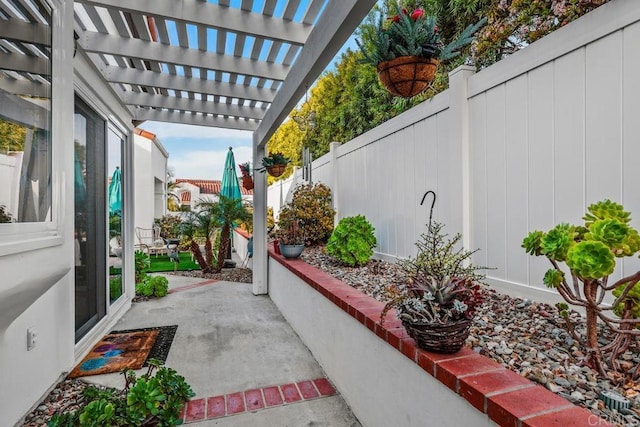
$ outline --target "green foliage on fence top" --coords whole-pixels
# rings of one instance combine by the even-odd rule
[[[326,248],[328,254],[349,266],[360,266],[366,264],[373,254],[373,248],[378,244],[374,233],[375,229],[362,214],[352,217],[346,217],[341,219],[328,241]]]

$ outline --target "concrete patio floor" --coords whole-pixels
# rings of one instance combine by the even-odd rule
[[[253,296],[250,283],[216,282],[195,278],[167,275],[171,294],[163,298],[134,304],[113,329],[121,330],[160,326],[179,325],[165,364],[185,377],[196,395],[187,406],[185,423],[197,426],[361,426],[342,398],[334,389],[320,366],[283,317],[268,296]],[[83,377],[86,381],[121,388],[124,380],[120,374]]]

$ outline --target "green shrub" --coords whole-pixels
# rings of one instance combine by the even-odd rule
[[[134,269],[135,267],[135,283],[138,284],[143,282],[146,277],[146,272],[150,266],[150,259],[148,255],[144,252],[137,250],[135,252]]]
[[[351,217],[346,217],[341,219],[328,241],[327,246],[327,253],[348,266],[357,266],[366,264],[373,253],[373,249],[377,243],[374,233],[374,227],[369,223],[365,217],[361,215]]]
[[[178,238],[180,234],[180,225],[182,221],[180,217],[173,215],[165,215],[160,218],[156,218],[154,221],[154,225],[160,226],[160,233],[162,237],[167,238]]]
[[[298,186],[294,192],[292,201],[281,209],[278,220],[278,226],[282,229],[289,229],[294,222],[298,222],[300,234],[304,236],[308,243],[314,244],[319,243],[326,242],[333,230],[335,212],[331,205],[331,192],[330,188],[321,183]]]
[[[168,279],[162,276],[148,276],[140,283],[136,284],[135,288],[136,292],[136,295],[150,297],[156,297],[158,298],[166,296],[168,292]]]

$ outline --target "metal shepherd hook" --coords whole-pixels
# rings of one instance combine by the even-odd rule
[[[427,195],[432,194],[433,198],[430,209],[428,227],[430,231],[431,228],[433,212],[436,201],[436,194],[433,190],[428,190],[424,195],[420,204],[422,206],[424,203],[427,196]]]

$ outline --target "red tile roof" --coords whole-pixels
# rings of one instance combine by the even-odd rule
[[[184,204],[190,204],[191,200],[191,194],[189,191],[185,191],[180,194],[180,196],[181,202]]]
[[[221,181],[217,180],[208,180],[186,179],[176,179],[176,183],[183,183],[183,182],[191,184],[200,188],[201,194],[219,194],[221,189]],[[240,185],[241,195],[253,195],[253,190],[247,190]]]

